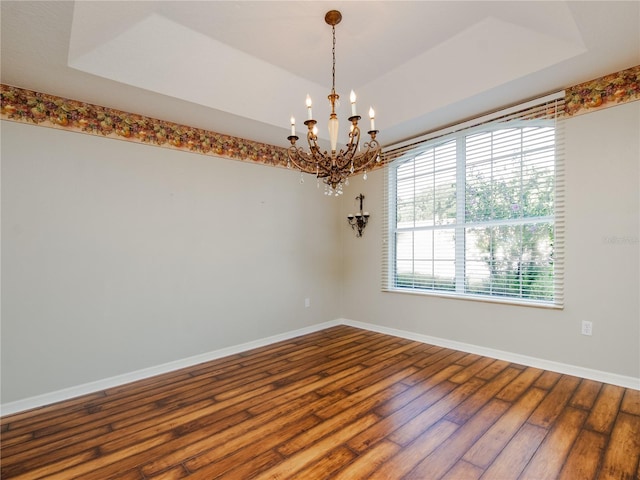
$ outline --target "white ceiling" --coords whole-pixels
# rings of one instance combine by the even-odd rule
[[[336,89],[343,103],[338,113],[344,132],[350,111],[348,98],[351,88],[358,94],[358,112],[368,128],[367,110],[374,106],[380,143],[388,145],[426,131],[640,64],[640,1],[512,1],[121,1],[1,1],[1,82],[13,85],[275,145],[287,146],[290,115],[297,117],[298,135],[303,136],[306,93],[314,99],[314,117],[319,120],[320,136],[326,136],[325,120],[329,113],[327,97],[331,86],[331,28],[323,21],[326,11],[339,8],[344,18],[336,28]]]

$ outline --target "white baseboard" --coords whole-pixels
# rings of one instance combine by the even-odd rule
[[[474,345],[387,327],[346,319],[338,319],[339,324],[346,325],[412,340],[420,342],[493,358],[523,365],[588,379],[632,389],[640,390],[640,378],[636,378],[552,361],[524,355]]]
[[[0,415],[7,415],[51,404],[151,377],[264,346],[339,325],[345,325],[453,349],[538,368],[629,388],[640,390],[640,379],[556,362],[445,339],[342,318],[229,347],[144,369],[20,400],[0,405]]]
[[[122,385],[128,383],[199,364],[209,361],[243,352],[321,330],[341,324],[339,320],[334,320],[284,333],[229,347],[155,366],[60,390],[0,405],[0,416],[7,415],[51,404]]]

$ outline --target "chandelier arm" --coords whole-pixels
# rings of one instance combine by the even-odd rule
[[[314,158],[317,169],[322,172],[329,172],[331,169],[331,157],[327,156],[327,152],[321,153],[317,147],[311,151]]]
[[[354,149],[347,149],[347,151],[343,151],[341,150],[340,154],[336,158],[336,168],[342,170],[350,166],[353,160],[357,155],[355,155],[357,149],[353,148]]]
[[[339,153],[336,155],[335,162],[334,162],[336,166],[340,171],[347,167],[352,163],[357,151],[359,141],[360,131],[356,124],[354,128],[349,134],[349,142],[346,146],[346,149],[341,149]],[[345,174],[345,178],[349,177]]]
[[[308,120],[304,122],[308,127],[307,137],[307,141],[311,151],[318,150],[319,148],[317,142],[317,136],[313,130],[316,124],[316,120]]]
[[[314,132],[315,120],[308,120],[304,123],[308,125],[307,139],[310,151],[309,156],[313,157],[315,161],[316,166],[316,170],[322,169],[324,171],[328,171],[329,168],[330,170],[331,164],[328,159],[328,155],[326,151],[322,153],[319,146],[317,142],[317,136]]]
[[[364,148],[365,148],[365,152],[382,150],[377,140],[373,139],[372,139],[367,142],[362,143]]]
[[[372,164],[377,163],[380,161],[381,148],[376,140],[373,140],[364,144],[366,150],[354,159],[354,169],[353,173],[358,173],[362,171],[366,170],[372,166]]]
[[[316,173],[315,164],[311,160],[309,155],[304,151],[302,147],[292,146],[288,148],[288,158],[298,171],[305,173]]]
[[[365,150],[355,157],[354,162],[354,171],[357,172],[361,171],[367,168],[378,158],[380,151],[379,146],[375,145],[369,145],[368,143],[364,143]]]
[[[381,153],[381,147],[378,142],[375,138],[373,138],[368,142],[364,142],[363,147],[365,148],[365,152],[369,152],[370,151],[378,153],[378,154]]]
[[[349,134],[349,143],[347,144],[347,148],[343,156],[348,160],[344,163],[344,167],[349,164],[356,153],[360,140],[360,129],[357,125],[357,123],[353,123],[353,130]]]

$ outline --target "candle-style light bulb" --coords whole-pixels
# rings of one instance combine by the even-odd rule
[[[354,91],[352,90],[351,89],[350,98],[351,106],[352,116],[356,116],[356,95]]]
[[[306,104],[308,115],[308,120],[311,120],[312,118],[312,101],[309,94],[307,94],[306,99]]]
[[[373,108],[371,106],[369,110],[369,114],[371,125],[371,131],[374,131],[375,129],[375,112]]]
[[[292,115],[290,119],[291,129],[291,136],[295,136],[295,119]]]

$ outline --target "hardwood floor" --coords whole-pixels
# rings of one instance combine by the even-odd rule
[[[358,329],[340,326],[131,384],[2,418],[2,479],[226,479],[498,479],[640,479],[640,392]]]

